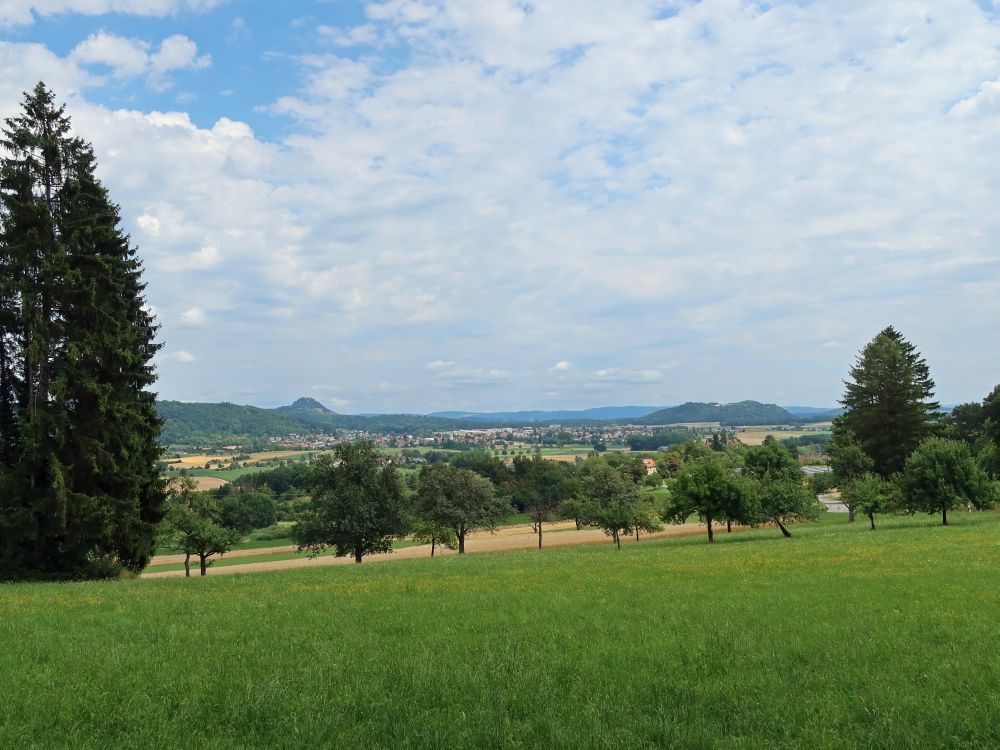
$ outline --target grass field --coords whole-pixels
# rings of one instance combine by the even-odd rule
[[[797,528],[789,541],[770,529],[724,536],[711,548],[700,538],[633,544],[618,552],[610,545],[527,553],[486,554],[229,577],[72,584],[6,585],[0,592],[0,747],[179,747],[478,746],[914,748],[918,747],[1000,747],[1000,662],[995,654],[1000,624],[1000,514],[956,514],[953,525],[940,528],[932,517],[886,519],[878,531],[832,522]]]

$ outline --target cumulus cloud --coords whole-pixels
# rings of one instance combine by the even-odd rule
[[[173,71],[202,69],[210,65],[211,59],[209,55],[199,55],[195,42],[182,35],[174,35],[163,40],[157,50],[150,53],[150,45],[143,40],[124,37],[102,31],[91,35],[73,49],[69,56],[70,61],[83,66],[96,65],[105,66],[110,69],[114,77],[124,79],[145,76],[147,83],[156,90],[163,90],[171,86],[169,75]]]
[[[982,397],[1000,361],[973,344],[992,334],[968,285],[1000,275],[997,154],[1000,27],[975,1],[807,3],[678,2],[668,18],[659,0],[620,4],[583,0],[524,4],[394,1],[370,3],[361,25],[318,29],[316,47],[298,55],[302,85],[269,103],[261,117],[286,116],[294,125],[280,142],[267,141],[249,122],[196,123],[184,112],[109,111],[74,95],[70,109],[80,133],[95,142],[103,177],[134,233],[150,274],[149,296],[161,310],[184,310],[195,298],[231,325],[199,330],[164,321],[164,336],[225,370],[232,388],[278,383],[302,390],[335,372],[345,397],[362,410],[438,408],[504,408],[503,398],[528,406],[580,404],[587,387],[613,402],[663,403],[794,394],[796,401],[832,403],[855,351],[886,323],[894,322],[928,354],[945,401]],[[200,60],[198,49],[182,44],[143,48],[147,62],[120,41],[63,60],[38,45],[0,43],[0,93],[8,103],[41,76],[66,92],[85,91],[101,64],[115,75],[147,78],[162,47],[161,70]],[[166,372],[161,391],[192,387]],[[272,355],[247,360],[248,342]],[[978,360],[964,368],[958,347]]]

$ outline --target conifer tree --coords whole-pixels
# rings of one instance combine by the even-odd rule
[[[882,331],[862,350],[850,372],[851,380],[845,383],[845,393],[841,402],[846,411],[837,421],[837,430],[852,433],[874,464],[874,471],[884,477],[900,472],[907,458],[932,431],[940,405],[933,399],[935,385],[926,362],[914,346],[890,325]]]
[[[157,472],[159,421],[154,406],[152,358],[160,345],[154,342],[156,328],[144,304],[141,264],[120,225],[119,211],[95,175],[96,161],[91,147],[71,133],[70,120],[42,83],[25,96],[20,114],[7,120],[0,143],[0,323],[0,577],[70,577],[112,572],[121,566],[141,570],[153,552],[155,524],[162,518],[163,490]]]

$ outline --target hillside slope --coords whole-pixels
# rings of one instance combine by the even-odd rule
[[[627,541],[619,552],[609,540],[590,547],[443,557],[248,575],[182,579],[0,586],[0,630],[11,647],[0,650],[0,748],[436,747],[977,748],[1000,747],[1000,666],[994,649],[1000,610],[997,514],[961,514],[949,528],[925,517],[887,517],[876,532],[845,521],[796,526],[791,540],[771,529],[724,535],[712,547],[701,539]]]
[[[747,425],[786,424],[801,421],[803,417],[796,417],[776,404],[766,404],[749,400],[733,403],[722,404],[718,403],[691,402],[657,411],[632,421],[637,424],[663,425],[685,423],[710,422],[718,422],[724,425]]]

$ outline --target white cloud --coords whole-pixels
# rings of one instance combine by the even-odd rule
[[[139,40],[127,38],[101,31],[93,34],[74,48],[70,55],[70,59],[78,64],[100,64],[111,68],[114,76],[121,78],[137,77],[145,72],[149,63],[148,44]]]
[[[436,408],[500,408],[499,397],[530,405],[553,387],[565,399],[590,386],[613,402],[656,403],[797,394],[795,401],[828,403],[840,393],[850,356],[886,322],[894,322],[931,357],[938,382],[962,399],[975,397],[1000,354],[973,345],[992,334],[963,286],[998,275],[1000,154],[996,152],[1000,29],[972,0],[811,3],[678,2],[673,18],[655,18],[662,2],[557,1],[524,5],[443,0],[372,4],[362,25],[319,31],[320,48],[298,58],[304,83],[266,109],[295,119],[288,138],[269,143],[248,123],[222,118],[209,128],[182,112],[107,111],[78,95],[98,77],[95,63],[59,58],[39,45],[0,43],[0,101],[12,102],[40,76],[68,95],[76,126],[97,148],[102,176],[133,229],[149,272],[149,296],[161,310],[181,310],[197,299],[220,324],[210,330],[164,329],[165,336],[228,372],[227,388],[320,382],[334,371],[360,410]],[[161,63],[199,65],[197,49],[180,44]],[[103,64],[113,72],[138,69],[124,46]],[[326,54],[339,45],[369,45],[362,56]],[[164,394],[194,386],[165,373]],[[247,362],[248,342],[274,356]],[[977,367],[960,367],[959,344]],[[482,383],[503,383],[481,396]]]
[[[148,84],[157,91],[171,87],[169,73],[180,70],[193,70],[202,69],[210,65],[211,59],[209,55],[198,55],[197,46],[193,41],[182,35],[174,35],[163,40],[158,50],[151,53],[149,44],[143,40],[125,37],[101,31],[91,35],[72,50],[69,56],[71,62],[84,66],[96,65],[109,67],[114,77],[124,79],[145,76]]]
[[[555,363],[549,370],[551,372],[565,372],[571,369],[572,366],[570,362],[562,360]]]
[[[0,0],[0,25],[21,25],[33,23],[35,17],[75,13],[90,15],[98,15],[115,12],[143,16],[163,17],[183,11],[203,12],[222,4],[228,0]]]
[[[186,328],[203,328],[207,322],[207,317],[201,308],[193,307],[183,311],[179,317],[180,325]]]
[[[161,226],[160,221],[157,217],[147,213],[144,213],[138,217],[136,222],[140,230],[144,233],[153,237],[159,235]]]
[[[641,370],[631,370],[615,368],[596,370],[594,374],[599,381],[605,383],[620,383],[631,384],[654,383],[659,382],[663,377],[663,373],[659,370],[655,369]]]
[[[182,70],[196,70],[208,67],[211,63],[211,57],[207,55],[199,55],[197,45],[184,35],[174,35],[163,40],[158,51],[149,57],[150,79],[152,86],[162,88],[169,86],[168,74],[173,71]]]
[[[176,272],[191,271],[199,271],[213,268],[219,264],[222,258],[219,248],[212,244],[206,244],[194,252],[166,258],[161,265],[164,270]]]
[[[159,357],[160,361],[167,363],[190,364],[198,361],[199,358],[186,350],[177,350],[163,354]]]

